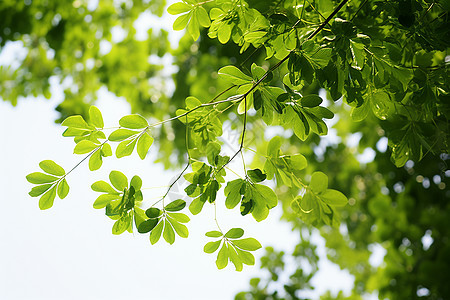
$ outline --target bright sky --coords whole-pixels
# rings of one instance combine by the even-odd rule
[[[60,90],[53,85],[51,100],[29,98],[21,100],[16,108],[0,99],[0,189],[4,192],[0,198],[3,213],[0,222],[0,299],[14,300],[19,299],[129,299],[133,298],[172,299],[233,299],[235,293],[248,289],[248,281],[258,273],[258,264],[254,267],[245,266],[243,272],[235,272],[233,266],[219,271],[215,265],[215,255],[203,254],[203,245],[212,239],[204,237],[205,231],[216,230],[212,205],[206,205],[200,216],[192,216],[188,226],[190,233],[189,239],[178,238],[172,247],[162,240],[153,247],[148,240],[148,235],[134,235],[125,233],[117,237],[111,234],[112,221],[104,215],[104,210],[96,210],[91,207],[98,194],[90,190],[90,185],[97,180],[107,180],[110,170],[120,170],[130,178],[134,175],[139,175],[147,188],[166,186],[177,173],[166,171],[159,165],[152,163],[152,155],[142,162],[136,155],[118,160],[114,158],[106,158],[100,171],[90,172],[86,164],[82,165],[68,177],[71,190],[68,197],[63,200],[56,199],[53,208],[41,212],[38,207],[38,199],[29,197],[28,193],[32,186],[24,179],[28,173],[39,171],[38,164],[41,160],[52,159],[69,171],[83,156],[72,155],[74,144],[71,139],[62,137],[63,128],[52,122],[58,117],[54,109],[63,96]],[[279,222],[280,210],[276,208],[271,212],[267,220],[257,224],[251,217],[241,217],[237,210],[227,210],[223,204],[223,195],[218,202],[218,218],[222,228],[243,227],[246,235],[258,239],[263,246],[272,246],[290,253],[300,237],[293,233],[288,225]],[[321,270],[313,280],[318,290],[309,296],[313,298],[327,289],[351,291],[353,281],[351,276],[326,260],[323,246],[319,250],[322,257]],[[116,98],[103,90],[99,95],[98,106],[103,113],[106,127],[116,125],[120,117],[131,112],[125,100]],[[144,197],[152,203],[165,192],[165,188],[145,190]],[[2,53],[0,57],[0,64],[7,64],[12,61]],[[257,262],[264,251],[256,251]],[[315,236],[316,243],[323,245],[323,240]]]

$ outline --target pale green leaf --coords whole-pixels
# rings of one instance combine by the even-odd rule
[[[320,193],[326,190],[328,186],[328,179],[327,175],[321,172],[314,172],[311,177],[311,181],[310,186],[309,186],[314,193]]]
[[[236,251],[243,264],[250,265],[254,265],[255,263],[255,259],[253,255],[250,252],[244,251],[238,248],[235,248]]]
[[[128,187],[128,182],[127,178],[122,172],[118,171],[111,171],[109,177],[110,181],[115,188],[120,191],[122,191],[126,188]]]
[[[87,140],[83,140],[79,142],[75,145],[74,152],[76,154],[85,154],[90,152],[96,148],[100,146],[91,141]]]
[[[119,125],[122,127],[130,129],[140,129],[144,128],[148,126],[148,123],[146,119],[139,115],[135,114],[131,115],[129,115],[122,117],[119,121]]]
[[[252,78],[249,76],[245,74],[236,67],[234,66],[225,66],[218,71],[219,76],[224,79],[234,84],[239,85],[245,84],[251,82]]]
[[[139,133],[140,132],[126,129],[117,129],[110,134],[108,138],[111,141],[122,141],[134,135]]]
[[[243,266],[242,262],[240,258],[237,254],[233,246],[229,245],[227,245],[228,251],[229,256],[232,263],[234,264],[236,271],[240,272],[243,268]]]
[[[226,267],[228,264],[228,258],[229,260],[228,253],[228,249],[226,243],[223,243],[223,245],[219,251],[218,254],[216,261],[216,265],[218,269],[222,269]]]
[[[125,140],[121,142],[120,143],[117,147],[116,150],[116,157],[119,158],[120,158],[131,155],[136,145],[137,140],[135,139],[131,140]]]
[[[56,190],[57,188],[55,184],[52,188],[42,195],[40,199],[39,200],[39,208],[42,210],[48,209],[52,207],[53,205],[54,200],[56,196]]]
[[[174,220],[173,219],[170,223],[177,234],[182,238],[187,238],[189,234],[188,228],[184,225]]]
[[[190,219],[186,214],[180,213],[167,213],[168,216],[173,219],[177,221],[178,222],[182,223],[186,223],[190,221]]]
[[[246,239],[233,240],[232,243],[237,247],[243,250],[252,251],[254,251],[262,247],[261,245],[256,239],[252,238],[244,238]]]
[[[53,161],[51,160],[44,160],[39,163],[40,168],[45,172],[51,174],[51,175],[62,176],[65,174],[65,170],[60,166]]]
[[[89,161],[89,170],[92,171],[98,170],[102,165],[102,161],[101,150],[99,149],[96,151],[90,156]]]
[[[177,18],[174,22],[173,24],[173,28],[176,32],[177,31],[185,29],[190,19],[192,14],[191,13],[187,13],[187,14],[182,15]]]
[[[59,178],[57,177],[39,172],[35,172],[28,174],[26,177],[27,181],[33,184],[41,184],[50,183],[55,181]]]
[[[167,12],[172,15],[175,15],[187,12],[191,10],[192,10],[192,6],[182,2],[178,2],[171,5],[167,8]]]
[[[70,116],[64,120],[61,124],[63,126],[65,126],[76,129],[89,130],[93,130],[94,128],[88,125],[81,115],[75,115],[74,116]]]
[[[89,118],[91,123],[97,128],[102,128],[104,127],[104,123],[103,118],[101,112],[97,107],[93,106],[91,106],[89,110]]]
[[[196,12],[199,24],[203,27],[209,27],[211,24],[211,22],[207,12],[206,11],[202,6],[198,6],[196,10]]]
[[[214,252],[218,249],[220,245],[222,240],[218,240],[220,241],[207,242],[209,243],[205,244],[203,251],[210,254]]]
[[[101,152],[102,156],[107,157],[112,155],[112,153],[111,146],[109,144],[105,143],[101,148]]]
[[[41,195],[45,192],[52,187],[53,184],[44,184],[46,185],[41,185],[33,187],[29,193],[30,196],[33,197],[37,197]]]
[[[152,245],[158,242],[161,236],[163,230],[164,222],[162,221],[160,221],[153,229],[150,234],[149,238]]]
[[[244,233],[244,230],[241,228],[233,228],[229,230],[225,235],[226,238],[235,239],[242,237]]]
[[[66,180],[67,179],[64,179],[60,181],[57,188],[57,193],[59,198],[62,199],[63,199],[68,195],[69,191],[69,186]]]
[[[326,203],[332,206],[344,206],[348,203],[348,199],[347,198],[344,194],[339,191],[331,189],[328,189],[320,195],[320,198]]]
[[[93,191],[106,193],[111,194],[119,194],[110,184],[104,181],[96,181],[98,182],[94,182],[91,186],[91,188]]]
[[[152,144],[154,139],[146,132],[140,137],[137,143],[137,152],[139,156],[142,160],[145,159],[146,156],[150,147]]]
[[[193,11],[193,15],[188,26],[188,31],[195,42],[199,37],[200,35],[200,33],[198,19],[197,15],[197,11]]]
[[[223,234],[219,231],[208,231],[210,232],[206,232],[205,235],[208,237],[221,237]]]
[[[173,244],[175,240],[175,235],[174,230],[170,222],[166,220],[164,222],[164,226],[163,237],[166,242],[170,244]]]
[[[95,200],[93,204],[93,208],[98,209],[100,209],[106,207],[110,202],[114,200],[121,199],[122,197],[121,195],[117,194],[102,194]]]

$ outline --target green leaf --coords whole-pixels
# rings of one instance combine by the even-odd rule
[[[236,271],[240,272],[243,268],[243,266],[242,262],[240,258],[237,254],[233,246],[231,245],[227,245],[228,247],[228,252],[231,262],[234,264]]]
[[[213,237],[213,238],[217,237],[221,237],[223,234],[219,231],[211,231],[207,232],[204,234],[208,237]]]
[[[341,206],[345,206],[348,202],[348,200],[346,196],[342,193],[336,190],[330,189],[328,189],[320,195],[320,197],[323,201],[329,205],[334,206],[340,207]]]
[[[187,238],[189,234],[188,228],[184,225],[174,220],[170,222],[173,228],[178,235],[183,238]]]
[[[246,239],[234,240],[231,242],[237,247],[243,250],[252,251],[254,251],[262,247],[261,245],[256,239],[252,238],[244,238]]]
[[[192,8],[192,6],[182,2],[178,2],[171,5],[167,8],[167,12],[172,15],[175,15],[187,12],[191,10]]]
[[[174,22],[173,24],[173,28],[176,32],[177,31],[185,29],[188,23],[190,18],[191,18],[191,13],[187,13],[187,14],[182,15],[177,18]]]
[[[122,172],[118,171],[111,171],[109,177],[111,183],[117,190],[122,191],[126,188],[128,187],[128,182],[127,178]]]
[[[300,102],[301,106],[306,107],[314,107],[319,106],[322,102],[322,98],[317,95],[313,94],[309,95],[307,95],[301,98]]]
[[[139,132],[127,129],[117,129],[110,134],[108,138],[111,141],[122,141],[134,135],[139,133]]]
[[[225,235],[226,238],[235,239],[242,237],[244,233],[244,230],[241,228],[233,228],[229,230]]]
[[[297,154],[289,157],[290,165],[295,170],[301,170],[307,167],[307,161],[306,159],[303,155],[299,154]]]
[[[235,250],[237,253],[243,264],[250,265],[254,265],[255,263],[255,259],[253,255],[250,252],[244,251],[238,248],[235,248]]]
[[[131,155],[136,145],[137,140],[135,139],[131,140],[125,140],[121,142],[120,143],[117,147],[116,150],[116,157],[119,158],[120,158]]]
[[[50,183],[55,181],[59,178],[54,176],[53,176],[39,172],[35,172],[28,174],[26,177],[27,181],[33,184],[41,184]]]
[[[234,66],[225,66],[218,71],[219,76],[224,79],[234,84],[239,85],[246,84],[252,81],[251,77],[245,74],[236,67]]]
[[[156,225],[157,225],[159,220],[157,219],[148,219],[148,220],[141,222],[137,228],[139,233],[147,233],[154,229]]]
[[[45,172],[51,174],[51,175],[62,176],[65,174],[65,170],[60,166],[53,161],[51,160],[44,160],[39,163],[40,168]]]
[[[122,127],[132,129],[140,129],[144,128],[148,126],[148,123],[146,119],[139,115],[135,114],[131,115],[129,115],[122,117],[119,121],[119,125]]]
[[[167,215],[178,222],[182,223],[186,223],[190,221],[190,219],[186,214],[180,213],[167,213]]]
[[[103,118],[101,112],[97,107],[93,106],[91,106],[89,110],[89,118],[91,123],[97,128],[103,128],[104,126]]]
[[[267,148],[267,155],[271,156],[272,157],[278,157],[279,155],[280,149],[282,142],[282,141],[281,137],[277,136],[274,136],[270,141]]]
[[[137,143],[137,152],[139,156],[142,160],[145,159],[146,155],[147,155],[148,151],[154,140],[147,132],[140,137]]]
[[[33,197],[37,197],[41,195],[45,192],[52,187],[53,184],[44,184],[46,185],[41,185],[33,187],[29,193],[30,196]]]
[[[205,203],[205,201],[201,201],[199,196],[198,198],[194,199],[189,206],[189,209],[192,214],[195,215],[201,212],[202,209]]]
[[[146,217],[153,218],[158,218],[162,213],[160,209],[152,207],[151,207],[145,211],[145,214],[148,216]]]
[[[127,214],[127,216],[121,218],[115,222],[112,228],[112,234],[117,235],[119,235],[126,231],[130,224],[130,219]]]
[[[85,154],[90,152],[100,146],[91,141],[87,140],[82,140],[75,146],[74,151],[75,154]]]
[[[86,123],[82,116],[78,115],[73,115],[75,116],[70,116],[64,120],[61,124],[62,126],[66,126],[72,128],[77,129],[92,130],[93,128]]]
[[[141,189],[142,185],[142,180],[139,176],[135,175],[136,176],[133,176],[130,182],[130,186],[131,186],[136,190],[134,191],[139,191]]]
[[[314,193],[320,193],[326,190],[328,186],[328,179],[327,175],[321,172],[314,172],[311,177],[311,181],[310,186],[309,186]]]
[[[93,191],[106,193],[113,194],[119,194],[110,184],[104,181],[96,181],[98,182],[94,182],[91,186],[91,188]]]
[[[198,19],[196,10],[189,13],[190,15],[192,12],[192,17],[189,24],[188,25],[188,31],[193,39],[193,40],[197,40],[199,38],[200,34]]]
[[[184,200],[178,199],[180,200],[176,200],[170,203],[164,207],[165,210],[173,212],[175,211],[179,211],[183,209],[186,205],[186,202]]]
[[[210,18],[209,18],[208,14],[204,8],[200,6],[198,6],[196,10],[196,14],[198,19],[199,24],[203,27],[209,27],[211,24]]]
[[[241,195],[240,191],[243,184],[245,184],[245,181],[241,179],[237,179],[227,183],[227,185],[224,190],[224,191],[226,198],[225,204],[228,209],[231,209],[235,207],[241,200]]]
[[[111,147],[109,144],[105,143],[105,145],[104,143],[101,149],[101,155],[105,157],[112,156],[112,152]]]
[[[209,253],[209,254],[213,253],[218,249],[220,245],[222,240],[218,240],[218,241],[209,242],[206,244],[205,245],[203,250],[205,253]]]
[[[163,236],[166,242],[170,244],[173,244],[175,240],[175,235],[174,230],[170,222],[166,220],[164,222],[164,227]]]
[[[216,265],[218,269],[222,269],[226,267],[228,264],[228,251],[226,243],[223,243],[222,247],[221,248],[218,253],[218,255],[216,261]]]
[[[57,189],[58,198],[63,199],[68,195],[69,191],[69,186],[66,180],[67,179],[63,179],[63,180],[59,182]]]
[[[52,207],[53,205],[54,200],[56,196],[56,186],[55,184],[52,188],[42,195],[40,199],[39,200],[39,208],[42,210],[48,209]]]
[[[149,238],[152,245],[158,242],[161,236],[163,230],[164,222],[162,221],[160,221],[154,228],[151,232]]]
[[[94,171],[99,169],[102,165],[102,161],[101,150],[99,149],[93,153],[89,159],[89,167],[90,171]]]
[[[105,207],[114,200],[121,199],[122,197],[121,195],[117,194],[102,194],[94,201],[93,206],[94,209],[100,209]]]
[[[247,171],[247,175],[252,181],[256,183],[261,182],[265,180],[267,176],[259,169],[255,169],[253,170],[249,170]]]

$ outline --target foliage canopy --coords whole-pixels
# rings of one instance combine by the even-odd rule
[[[179,177],[188,181],[185,191],[191,200],[164,201],[174,182],[158,203],[148,206],[142,191],[143,182],[137,175],[129,179],[119,171],[111,171],[108,181],[97,181],[90,187],[100,194],[92,205],[114,220],[113,234],[136,231],[148,235],[152,245],[163,239],[172,245],[177,237],[187,238],[189,217],[185,212],[200,214],[204,205],[224,201],[229,210],[239,206],[240,215],[249,215],[262,222],[276,205],[281,204],[283,216],[302,237],[291,255],[298,264],[298,269],[284,268],[287,254],[268,247],[261,266],[269,276],[252,279],[249,291],[238,294],[236,299],[301,299],[301,292],[312,288],[309,282],[318,269],[316,247],[310,241],[311,233],[317,231],[325,238],[329,258],[356,277],[351,300],[376,290],[380,298],[409,299],[425,296],[440,300],[449,294],[447,269],[450,265],[449,214],[449,128],[450,106],[448,69],[450,34],[448,23],[450,4],[448,0],[411,0],[391,1],[369,0],[267,0],[221,0],[209,1],[185,0],[171,4],[166,11],[176,17],[172,29],[186,31],[177,48],[171,49],[166,31],[150,29],[143,40],[136,37],[135,20],[149,16],[148,11],[160,17],[165,10],[165,1],[100,1],[96,4],[78,1],[3,1],[0,5],[0,47],[14,41],[21,43],[27,54],[17,64],[0,68],[1,97],[15,105],[20,97],[31,95],[49,96],[50,81],[54,79],[64,87],[65,99],[58,107],[65,136],[75,139],[74,153],[83,155],[91,172],[101,168],[103,159],[122,158],[136,153],[145,160],[149,151],[156,151],[160,162],[168,168],[181,168]],[[238,227],[223,231],[216,220],[217,228],[206,231],[206,236],[215,239],[204,246],[205,253],[217,253],[216,267],[223,269],[231,262],[238,271],[256,262],[252,253],[263,246]],[[67,171],[50,159],[38,164],[42,171],[29,174],[26,179],[34,185],[29,196],[39,197],[39,208],[51,208],[57,195],[61,200],[69,194],[68,176],[79,164]],[[129,101],[135,114],[123,116],[112,131],[104,124],[101,111],[93,105],[101,86]],[[368,261],[373,245],[381,245],[387,250],[383,265],[374,267]],[[225,154],[223,134],[226,127],[237,135],[237,150]],[[170,55],[179,72],[166,76],[161,60]],[[278,291],[274,284],[282,273],[290,279]],[[357,157],[366,149],[375,157],[363,163]],[[230,170],[229,162],[242,160],[242,170]],[[120,29],[125,33],[121,40],[110,33]],[[424,236],[433,239],[431,245],[424,243]],[[172,79],[176,89],[167,88]],[[350,144],[357,137],[357,145]]]

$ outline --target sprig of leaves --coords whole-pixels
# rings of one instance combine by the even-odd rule
[[[31,173],[26,176],[27,181],[38,186],[33,187],[29,193],[30,197],[37,197],[41,196],[39,200],[39,208],[42,210],[48,209],[52,207],[56,194],[60,199],[64,199],[69,194],[69,186],[65,178],[67,174],[62,167],[51,160],[44,160],[39,163],[39,167],[46,173],[38,172]]]
[[[150,208],[145,211],[145,216],[149,218],[145,220],[143,218],[139,223],[135,223],[140,233],[146,233],[151,232],[149,237],[151,244],[157,243],[162,235],[165,241],[170,244],[173,244],[175,240],[175,233],[182,238],[187,238],[189,234],[188,228],[183,223],[189,222],[190,218],[185,214],[179,212],[186,206],[186,202],[180,199],[172,202],[165,206],[162,210],[154,207]]]
[[[212,24],[209,16],[205,8],[201,6],[202,4],[197,1],[191,0],[184,0],[184,2],[178,2],[173,4],[169,6],[167,10],[169,14],[175,15],[182,14],[175,21],[173,25],[173,29],[178,31],[183,29],[187,27],[189,33],[195,41],[200,37],[200,27],[208,27]]]
[[[316,225],[321,222],[322,222],[330,226],[335,226],[339,224],[339,219],[337,216],[336,208],[344,206],[348,203],[347,197],[339,191],[332,189],[328,189],[328,179],[327,175],[321,172],[314,172],[311,177],[311,182],[303,196],[297,196],[291,203],[292,208],[299,216],[302,220],[310,224]]]
[[[244,230],[240,228],[232,228],[224,234],[219,231],[210,231],[205,234],[207,237],[216,238],[220,238],[219,240],[208,242],[204,247],[204,252],[210,254],[215,252],[220,248],[217,255],[216,264],[219,270],[227,267],[229,260],[234,264],[236,271],[242,271],[243,267],[243,264],[248,265],[255,265],[255,259],[253,255],[250,251],[255,251],[261,248],[261,244],[254,238],[241,238],[244,234]]]
[[[119,121],[120,128],[114,131],[109,135],[108,140],[114,142],[120,142],[116,149],[116,157],[120,158],[131,155],[136,147],[139,156],[142,160],[145,159],[149,149],[152,144],[154,139],[149,135],[149,125],[146,119],[139,115],[134,114],[122,117]],[[141,129],[141,131],[137,131],[136,129]]]

